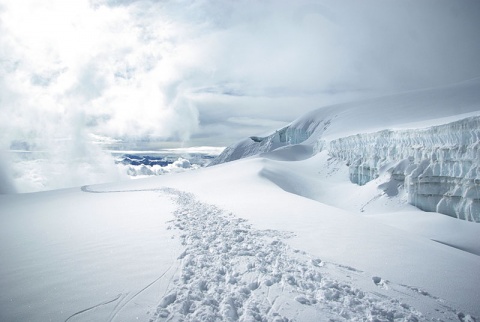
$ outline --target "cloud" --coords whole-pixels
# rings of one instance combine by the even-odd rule
[[[2,62],[7,62],[3,76],[8,80],[8,90],[20,98],[15,108],[60,114],[72,109],[80,109],[90,121],[88,131],[102,135],[139,137],[148,135],[185,141],[202,128],[198,126],[202,112],[195,100],[206,101],[202,93],[208,93],[213,104],[222,99],[217,96],[248,96],[256,107],[267,104],[267,112],[261,107],[254,110],[245,107],[252,118],[276,117],[271,106],[276,98],[296,99],[310,109],[313,105],[320,106],[334,96],[341,97],[344,93],[403,90],[438,85],[476,76],[480,73],[477,59],[480,47],[473,39],[479,23],[473,18],[480,10],[476,1],[462,1],[461,5],[448,1],[431,2],[401,1],[372,1],[339,3],[335,1],[237,1],[182,1],[178,2],[85,0],[68,3],[58,0],[41,3],[31,0],[5,1],[2,13]],[[236,117],[240,107],[224,106]],[[291,118],[295,112],[285,113]]]
[[[389,92],[442,85],[480,75],[480,43],[476,40],[480,24],[480,3],[474,0],[381,1],[373,0],[340,2],[331,0],[263,1],[184,0],[180,1],[126,0],[89,0],[67,1],[3,0],[0,10],[0,127],[2,131],[0,149],[8,150],[12,142],[23,142],[32,149],[45,151],[66,164],[80,159],[79,154],[94,163],[95,158],[103,159],[106,155],[91,142],[90,134],[131,141],[160,141],[178,145],[225,145],[245,136],[263,133],[292,120],[304,112],[327,104]],[[57,142],[72,142],[72,148]]]

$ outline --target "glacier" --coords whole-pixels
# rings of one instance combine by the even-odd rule
[[[454,217],[471,221],[480,222],[480,117],[471,117],[459,121],[423,129],[394,131],[388,130],[372,133],[354,135],[329,142],[328,149],[331,156],[346,161],[349,168],[351,182],[361,185],[379,177],[383,171],[389,174],[390,180],[380,186],[388,195],[395,195],[399,186],[403,186],[407,192],[409,203],[423,210],[442,213]]]
[[[320,136],[327,129],[331,122],[330,120],[314,120],[316,119],[305,120],[301,119],[269,135],[262,137],[256,136],[252,136],[237,143],[225,148],[222,153],[208,165],[211,166],[269,152],[276,150],[301,144],[305,146],[310,144],[304,144],[313,138]],[[318,152],[318,148],[315,148],[318,144],[309,145]],[[296,155],[290,155],[292,158]]]
[[[480,222],[480,172],[479,168],[480,152],[480,78],[444,87],[415,91],[375,98],[359,102],[347,103],[325,107],[309,112],[285,127],[266,136],[252,136],[226,148],[210,165],[215,165],[257,155],[264,156],[273,151],[278,155],[282,150],[302,149],[309,152],[305,158],[326,150],[332,158],[344,161],[349,168],[350,182],[363,185],[385,174],[385,181],[378,186],[388,195],[395,196],[401,188],[406,191],[409,203],[424,211],[437,212],[468,221]]]

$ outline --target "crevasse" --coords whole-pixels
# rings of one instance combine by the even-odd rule
[[[388,171],[393,183],[399,186],[403,185],[408,194],[408,199],[411,204],[425,211],[434,211],[465,220],[480,222],[480,117],[472,117],[447,124],[424,129],[406,130],[386,130],[374,133],[360,134],[337,139],[330,142],[327,148],[332,156],[346,161],[350,169],[350,181],[362,185],[378,177],[381,173]]]

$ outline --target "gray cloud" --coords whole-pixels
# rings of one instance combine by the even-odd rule
[[[127,140],[160,141],[190,145],[226,145],[242,137],[270,131],[309,110],[332,103],[391,92],[442,85],[480,76],[480,44],[477,40],[480,27],[480,2],[475,0],[333,1],[272,1],[224,1],[82,0],[71,2],[53,0],[43,4],[30,0],[3,0],[0,10],[0,75],[1,149],[8,149],[12,141],[24,142],[33,149],[48,150],[53,155],[65,155],[65,163],[81,157],[74,153],[60,153],[57,142],[78,142],[74,146],[91,160],[104,156],[91,141],[90,134]]]

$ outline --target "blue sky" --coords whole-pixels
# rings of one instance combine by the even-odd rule
[[[282,126],[309,110],[329,104],[364,97],[452,83],[480,75],[480,43],[478,37],[480,26],[480,2],[475,0],[375,1],[252,1],[148,1],[80,0],[70,1],[0,0],[0,107],[1,149],[8,149],[12,142],[24,142],[33,149],[55,149],[59,140],[71,140],[78,146],[88,147],[93,135],[132,141],[150,139],[168,147],[205,145],[224,146],[246,136],[262,134]]]

